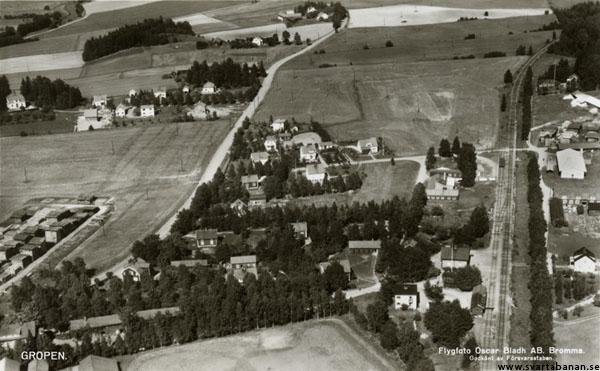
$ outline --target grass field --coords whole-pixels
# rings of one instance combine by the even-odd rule
[[[337,320],[323,320],[306,322],[286,326],[209,340],[143,353],[133,359],[126,369],[130,371],[181,370],[265,370],[328,370],[332,371],[343,370],[396,370],[399,366],[393,363],[341,321]]]
[[[364,164],[360,166],[359,171],[365,175],[361,189],[355,192],[349,192],[299,198],[291,201],[294,205],[329,205],[333,203],[350,205],[355,202],[365,203],[369,201],[379,202],[390,199],[395,196],[402,198],[410,198],[413,190],[419,169],[419,164],[412,161],[397,161],[394,167],[388,163]]]
[[[484,53],[495,50],[513,55],[518,45],[532,45],[535,50],[551,37],[551,32],[527,32],[553,20],[551,16],[463,22],[426,26],[345,30],[329,39],[320,47],[325,53],[303,55],[286,64],[276,77],[273,87],[257,114],[258,119],[265,119],[272,115],[307,120],[314,119],[322,123],[336,140],[348,140],[371,136],[383,136],[390,147],[400,154],[423,153],[428,146],[438,143],[441,138],[456,135],[481,147],[493,146],[499,116],[500,88],[504,71],[508,69],[515,71],[525,58],[517,57],[482,59]],[[474,54],[477,59],[455,60],[452,57]],[[463,40],[469,32],[476,35],[475,40]],[[394,47],[385,47],[385,40],[392,40]],[[328,68],[318,68],[325,65],[334,65]]]
[[[76,196],[82,193],[90,193],[115,197],[115,210],[105,227],[105,235],[97,233],[84,243],[70,258],[81,256],[93,267],[102,269],[122,260],[127,256],[131,243],[158,228],[192,192],[203,168],[229,128],[226,121],[217,121],[202,123],[180,123],[178,133],[176,124],[168,124],[72,134],[30,137],[0,138],[0,155],[2,159],[2,176],[0,180],[0,219],[3,219],[30,198],[50,196]],[[24,184],[25,167],[30,181]]]
[[[592,317],[587,317],[580,319],[571,316],[571,320],[559,323],[555,322],[554,330],[556,343],[556,346],[560,348],[581,348],[585,354],[559,354],[557,357],[557,362],[564,365],[571,364],[600,364],[600,353],[597,352],[600,347],[600,337],[598,337],[598,328],[600,328],[600,315]],[[587,306],[586,311],[593,310]]]
[[[77,114],[73,113],[68,113],[56,112],[56,119],[52,121],[38,121],[34,122],[5,125],[0,126],[0,137],[14,136],[18,136],[25,132],[28,135],[38,135],[51,134],[68,133],[73,132],[73,128],[76,122],[76,118]]]

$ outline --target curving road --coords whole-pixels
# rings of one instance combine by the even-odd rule
[[[256,96],[240,116],[213,155],[209,163],[203,173],[199,181],[198,185],[211,181],[217,170],[225,160],[233,141],[235,133],[242,124],[246,117],[250,118],[253,116],[270,89],[277,70],[283,65],[294,58],[311,50],[327,39],[335,33],[333,29],[327,34],[323,35],[320,39],[316,40],[309,46],[299,51],[276,62],[267,69],[267,75],[263,82]],[[179,211],[190,207],[192,199],[195,193],[195,190],[186,201],[174,215],[161,227],[157,233],[162,239],[168,235],[172,225],[175,221]],[[347,18],[344,25],[341,27],[344,28],[347,22]]]

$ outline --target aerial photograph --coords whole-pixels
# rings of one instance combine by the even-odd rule
[[[0,0],[0,371],[392,371],[600,370],[600,0]]]

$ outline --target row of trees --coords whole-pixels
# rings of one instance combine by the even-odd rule
[[[60,79],[52,81],[48,77],[38,76],[32,79],[28,76],[21,80],[20,90],[26,101],[31,103],[38,107],[51,107],[57,109],[64,109],[76,107],[81,103],[83,98],[79,89],[75,87],[70,86]]]
[[[566,298],[567,301],[572,299],[578,301],[584,298],[588,295],[593,294],[597,292],[598,286],[595,277],[592,275],[588,275],[583,273],[568,271],[559,271],[554,273],[554,291],[556,304],[562,304]]]
[[[57,11],[50,14],[31,14],[29,22],[24,22],[19,24],[16,29],[14,27],[10,26],[5,27],[3,32],[0,35],[0,47],[6,46],[23,42],[25,42],[24,36],[30,33],[59,25],[62,21],[62,14]]]
[[[475,146],[467,142],[461,143],[459,138],[455,137],[452,144],[445,138],[440,141],[438,152],[439,156],[447,158],[454,157],[457,163],[457,167],[462,173],[461,186],[468,187],[474,186],[477,173],[477,159]],[[435,164],[435,159],[434,152],[431,147],[427,153],[426,162],[427,169],[431,169]]]
[[[529,247],[530,271],[528,287],[531,295],[531,302],[530,321],[531,325],[530,334],[530,339],[532,347],[542,347],[545,356],[549,356],[549,347],[555,346],[553,334],[553,325],[552,308],[553,300],[552,295],[553,287],[546,263],[547,255],[545,233],[547,229],[542,208],[543,194],[540,185],[540,174],[537,159],[534,155],[530,155],[527,167],[528,184],[527,197],[529,205]]]
[[[521,140],[528,140],[531,128],[532,122],[532,111],[531,100],[534,92],[533,85],[533,74],[530,65],[527,70],[524,78],[522,95],[523,105],[522,109],[521,132]]]
[[[277,254],[284,259],[297,261],[285,264],[292,269],[283,274],[272,274],[262,269],[257,277],[248,274],[242,284],[231,275],[224,277],[224,270],[180,267],[162,269],[160,280],[155,280],[145,272],[138,283],[128,277],[123,281],[115,276],[111,278],[105,291],[89,284],[92,275],[81,259],[63,264],[60,270],[45,269],[39,272],[44,279],[44,284],[36,284],[27,277],[11,291],[12,306],[27,319],[37,319],[40,326],[47,329],[68,330],[68,321],[72,319],[115,313],[119,313],[123,322],[124,338],[111,343],[92,343],[90,336],[93,330],[84,328],[73,335],[84,342],[75,349],[68,349],[66,353],[74,356],[67,361],[72,365],[89,354],[110,355],[128,354],[169,344],[190,342],[197,339],[228,335],[263,327],[268,327],[327,316],[347,313],[348,305],[341,291],[337,290],[333,296],[327,289],[331,284],[322,276],[298,259],[303,249],[296,245],[298,252],[288,251],[288,257]],[[133,314],[140,309],[179,306],[182,314],[175,316],[162,315],[150,320],[143,320]],[[56,346],[44,342],[41,350],[54,350]],[[40,343],[34,341],[26,347],[34,347]]]
[[[246,63],[241,64],[233,61],[231,58],[228,58],[221,62],[214,62],[209,65],[206,60],[201,63],[195,60],[190,69],[186,71],[186,80],[188,83],[200,86],[207,82],[213,82],[217,87],[232,88],[255,86],[260,86],[260,78],[265,77],[267,74],[262,61],[257,64],[249,65]]]
[[[191,25],[187,22],[179,22],[175,23],[172,19],[160,17],[156,19],[147,19],[132,25],[125,25],[105,35],[97,37],[93,37],[85,42],[82,57],[84,61],[90,61],[116,52],[134,47],[157,45],[165,44],[175,40],[174,35],[194,35]]]
[[[576,58],[574,67],[574,71],[581,78],[580,85],[583,90],[592,90],[600,86],[600,24],[599,20],[600,12],[600,3],[589,1],[591,2],[579,3],[568,9],[553,9],[553,13],[555,14],[562,29],[558,42],[550,47],[549,51],[553,53],[564,55]]]
[[[11,92],[10,85],[6,75],[2,75],[1,77],[0,75],[0,112],[4,112],[7,111],[6,98]]]

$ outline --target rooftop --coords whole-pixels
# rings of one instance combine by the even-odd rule
[[[348,245],[350,249],[363,248],[376,249],[380,249],[381,247],[381,241],[379,240],[353,240],[355,241],[350,241],[349,240]]]
[[[418,295],[418,291],[417,286],[416,284],[402,284],[399,288],[395,293],[395,295]]]
[[[442,248],[441,255],[441,260],[460,261],[470,261],[470,248],[453,248],[449,246],[445,246],[447,247]]]
[[[569,169],[569,170],[573,170],[585,172],[587,171],[584,158],[582,152],[571,149],[567,149],[556,152],[559,170],[562,171]]]
[[[230,263],[233,264],[247,264],[254,263],[254,265],[257,261],[256,255],[248,255],[244,256],[235,256],[230,258]]]

